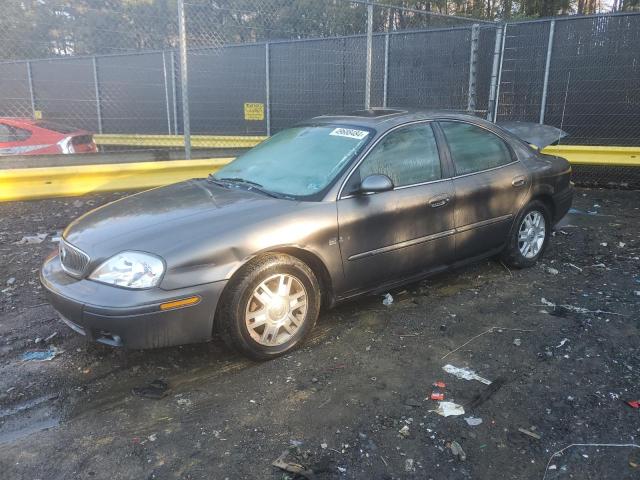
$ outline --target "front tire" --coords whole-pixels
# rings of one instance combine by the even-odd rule
[[[536,264],[538,260],[542,255],[547,246],[551,230],[551,219],[549,211],[545,204],[537,200],[533,200],[519,214],[510,232],[505,249],[501,257],[504,262],[509,265],[516,268],[523,268],[530,267]]]
[[[285,254],[267,254],[253,260],[243,267],[230,281],[221,299],[221,303],[216,320],[217,327],[225,343],[254,360],[267,360],[287,353],[299,346],[312,330],[318,317],[321,300],[320,286],[312,270],[301,260]]]

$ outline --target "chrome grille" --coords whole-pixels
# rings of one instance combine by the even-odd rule
[[[75,277],[81,277],[83,274],[89,262],[89,256],[77,248],[68,243],[62,239],[59,241],[59,250],[61,265],[66,272]]]

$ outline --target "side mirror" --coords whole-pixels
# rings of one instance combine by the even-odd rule
[[[359,188],[359,193],[376,193],[388,191],[393,190],[394,186],[392,180],[385,175],[381,174],[374,174],[368,176],[364,179],[362,181]]]

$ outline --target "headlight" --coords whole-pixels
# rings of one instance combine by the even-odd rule
[[[88,278],[103,283],[134,289],[141,289],[150,288],[156,286],[160,279],[164,271],[164,263],[160,258],[150,254],[140,252],[128,251],[124,251],[114,256],[100,265]]]

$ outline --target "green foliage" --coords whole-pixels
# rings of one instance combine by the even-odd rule
[[[0,59],[33,58],[67,55],[118,53],[136,50],[173,48],[177,47],[177,0],[11,0],[4,3],[0,23]],[[366,29],[366,5],[345,0],[189,0],[186,4],[188,38],[191,46],[220,46],[226,43],[312,37],[335,36],[364,33]],[[489,20],[544,17],[576,13],[594,13],[602,6],[602,0],[379,0],[383,4],[403,7],[408,10],[376,7],[374,15],[374,31],[469,24],[463,20],[442,16],[448,15]],[[640,11],[640,0],[612,0],[611,9],[615,11]]]

